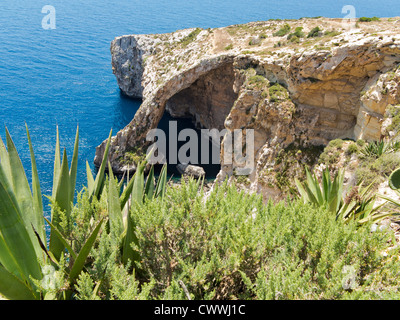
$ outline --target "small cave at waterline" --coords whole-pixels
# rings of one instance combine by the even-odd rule
[[[174,141],[176,137],[171,136],[169,123],[176,120],[177,132],[178,136],[183,129],[193,129],[197,134],[197,158],[196,163],[189,163],[203,168],[206,173],[206,178],[212,179],[216,177],[221,167],[219,162],[215,164],[215,154],[220,152],[220,141],[218,146],[213,144],[210,138],[208,142],[208,161],[207,154],[204,154],[206,141],[201,135],[201,129],[217,129],[220,133],[225,128],[224,123],[232,108],[232,107],[238,96],[234,89],[235,74],[232,63],[228,63],[212,70],[200,77],[188,87],[176,93],[166,102],[164,114],[158,125],[158,129],[163,130],[166,136],[167,145],[166,150],[167,163],[171,157],[170,150],[170,143],[177,143],[177,151],[189,141],[192,142],[188,136],[186,141]],[[175,164],[169,164],[168,170],[171,174],[180,175]]]

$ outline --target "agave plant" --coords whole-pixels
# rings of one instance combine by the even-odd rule
[[[366,145],[359,151],[364,155],[370,157],[375,157],[377,158],[381,156],[386,153],[397,152],[400,148],[400,141],[395,141],[381,140],[379,141],[374,141],[370,142]]]
[[[306,166],[306,180],[302,185],[296,177],[295,179],[295,183],[303,201],[306,203],[309,202],[314,204],[318,206],[327,206],[331,212],[338,213],[343,203],[342,195],[344,174],[343,171],[339,171],[335,176],[332,182],[328,168],[323,172],[322,179],[322,184],[320,185],[317,178],[311,174],[308,168]]]
[[[101,227],[102,221],[96,226],[78,254],[73,251],[57,228],[59,221],[56,215],[52,215],[52,222],[48,221],[51,226],[50,243],[49,248],[46,242],[45,219],[43,213],[42,197],[34,153],[29,133],[28,126],[26,128],[31,158],[32,172],[32,191],[29,185],[23,166],[10,134],[6,127],[7,148],[0,139],[0,274],[0,294],[9,299],[39,299],[45,297],[48,292],[40,292],[36,283],[43,279],[42,269],[49,265],[58,266],[57,256],[60,257],[64,249],[68,250],[71,256],[71,267],[67,272],[67,281],[72,285],[82,270],[88,254]],[[76,174],[78,130],[71,170],[68,170],[68,162],[65,151],[64,152],[62,164],[59,160],[59,142],[57,129],[57,141],[52,201],[68,214],[75,189]],[[63,297],[70,297],[70,292],[66,291]]]
[[[295,179],[296,186],[301,197],[305,203],[311,203],[321,207],[327,207],[329,211],[336,215],[337,219],[342,218],[345,222],[351,219],[355,219],[361,224],[373,220],[377,220],[385,217],[381,214],[377,214],[378,210],[384,205],[375,206],[376,195],[372,191],[372,184],[367,187],[357,186],[353,188],[343,199],[344,170],[339,170],[332,180],[328,169],[323,171],[321,185],[315,175],[311,174],[306,166],[306,181],[302,183]]]

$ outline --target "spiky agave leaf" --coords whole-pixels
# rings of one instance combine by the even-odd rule
[[[108,207],[109,221],[119,236],[123,233],[123,223],[121,207],[119,196],[119,192],[120,188],[115,179],[110,163],[108,164],[109,170],[109,174],[108,197],[107,196],[108,203]]]
[[[106,166],[108,162],[108,157],[109,149],[111,141],[112,134],[112,130],[111,128],[109,135],[105,149],[103,156],[103,158],[99,169],[93,184],[92,183],[93,187],[88,189],[89,193],[89,195],[98,198],[100,197],[101,191],[104,185],[104,179],[105,179],[104,175]]]
[[[1,264],[7,268],[16,268],[7,270],[25,283],[29,288],[33,288],[33,286],[31,278],[38,279],[42,278],[41,271],[34,245],[26,228],[22,216],[18,203],[11,186],[6,178],[2,168],[0,166],[0,231],[1,253],[8,252],[0,257]],[[12,262],[7,260],[12,258]]]

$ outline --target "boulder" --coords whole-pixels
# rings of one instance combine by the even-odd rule
[[[190,176],[196,178],[202,178],[205,176],[205,172],[203,168],[199,166],[184,164],[178,164],[176,167],[181,174],[185,176]]]

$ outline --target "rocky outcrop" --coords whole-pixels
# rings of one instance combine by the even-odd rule
[[[143,103],[131,123],[112,138],[110,160],[115,171],[122,171],[121,160],[125,153],[147,145],[146,134],[151,129],[156,128],[165,111],[176,117],[191,117],[199,127],[233,130],[238,129],[254,129],[255,152],[253,157],[257,168],[248,176],[250,189],[278,197],[280,193],[276,186],[264,176],[277,169],[277,154],[293,144],[303,148],[327,144],[330,140],[338,138],[363,139],[379,139],[382,134],[382,128],[386,107],[400,103],[399,75],[397,69],[400,62],[400,51],[399,24],[396,19],[360,24],[359,28],[350,30],[344,27],[341,20],[320,18],[291,21],[267,21],[207,30],[191,29],[160,35],[130,35],[116,38],[111,45],[113,70],[122,91],[128,96],[143,98]],[[222,164],[218,179],[233,177],[240,164],[234,162],[228,165]],[[285,24],[290,24],[291,31],[302,30],[304,37],[273,36]],[[307,32],[318,25],[322,31],[317,37],[306,38]],[[104,151],[105,142],[96,149],[95,163],[99,163]],[[222,147],[221,160],[225,153]]]
[[[206,174],[203,168],[198,166],[183,164],[178,164],[177,167],[178,171],[184,176],[192,177],[197,179],[202,178],[204,178]]]

